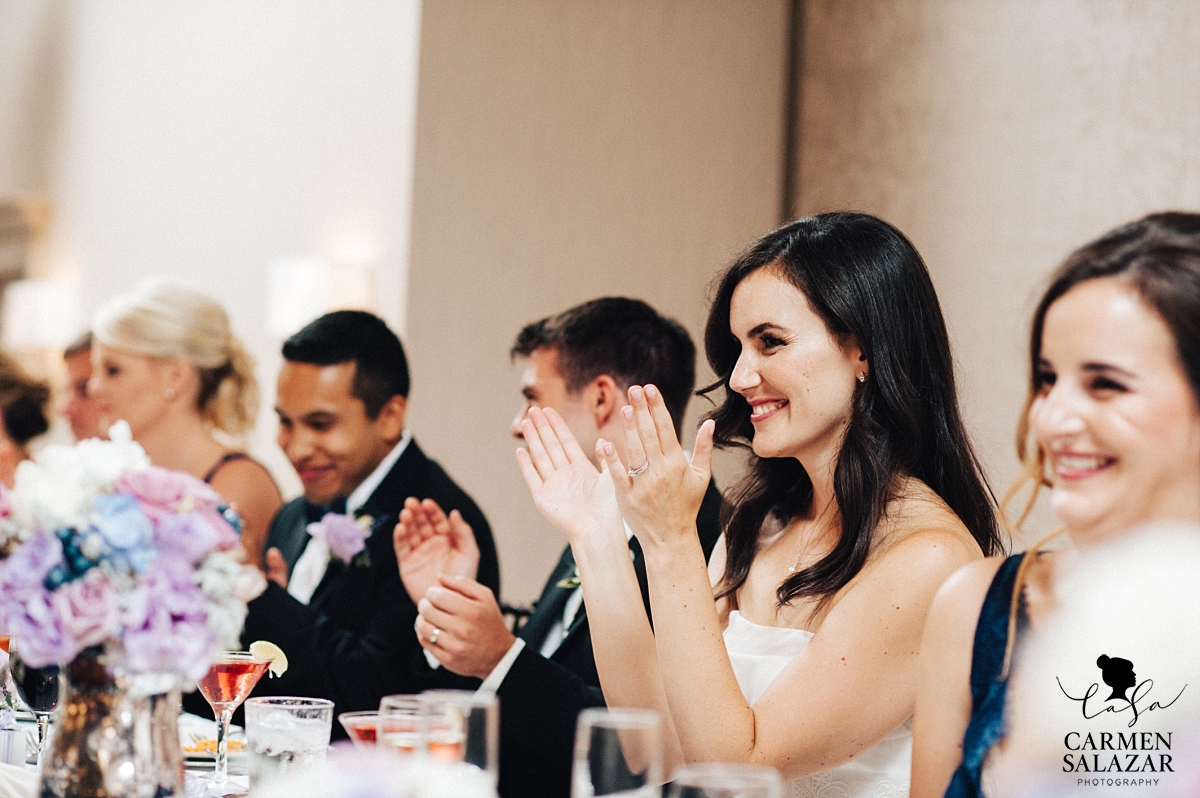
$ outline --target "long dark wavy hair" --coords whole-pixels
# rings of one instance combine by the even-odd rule
[[[730,303],[735,289],[750,273],[769,266],[798,288],[835,338],[858,345],[869,364],[868,378],[856,387],[850,421],[835,465],[834,492],[843,529],[833,550],[819,561],[789,576],[776,590],[781,606],[801,597],[817,597],[816,613],[862,569],[872,549],[874,533],[904,477],[919,478],[942,498],[968,528],[987,556],[1003,549],[993,497],[966,434],[958,406],[948,336],[933,285],[921,257],[904,235],[886,222],[865,214],[840,212],[799,219],[753,242],[719,277],[705,332],[706,355],[719,380],[700,393],[724,388],[725,400],[708,416],[714,419],[717,446],[750,448],[753,434],[748,401],[728,386],[742,347],[730,329]],[[733,489],[723,518],[728,559],[717,597],[733,595],[746,580],[767,517],[785,524],[809,508],[813,498],[812,481],[795,458],[759,458],[751,452],[747,474]]]

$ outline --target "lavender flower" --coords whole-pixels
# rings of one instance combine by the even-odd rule
[[[365,541],[371,534],[370,528],[363,529],[355,519],[347,515],[328,513],[320,521],[308,525],[307,530],[310,535],[325,542],[333,555],[347,564],[360,552],[365,548]]]
[[[194,512],[185,514],[168,514],[161,517],[154,528],[154,543],[164,556],[172,556],[181,558],[192,564],[202,561],[210,552],[216,549],[222,537],[219,531],[209,517]]]
[[[122,636],[127,665],[134,672],[146,672],[179,670],[190,679],[201,679],[208,670],[208,657],[216,640],[208,629],[205,596],[194,582],[192,568],[188,563],[176,558],[160,557],[148,566],[127,598],[120,618],[126,630]]]
[[[51,594],[49,600],[57,615],[59,627],[79,651],[102,643],[118,631],[118,590],[109,577],[100,570],[93,568],[82,577],[65,585]]]

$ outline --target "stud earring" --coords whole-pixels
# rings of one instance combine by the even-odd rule
[[[857,377],[858,382],[865,383],[866,379],[866,372],[860,372]]]
[[[164,391],[164,396],[168,401],[176,399],[176,393],[174,389],[169,388]]]

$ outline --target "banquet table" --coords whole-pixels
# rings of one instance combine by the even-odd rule
[[[224,794],[244,795],[248,790],[248,777],[244,770],[244,757],[234,757],[231,763],[230,781],[224,790],[217,792],[204,780],[205,773],[211,772],[212,765],[201,758],[186,758],[186,775],[187,798],[215,798]],[[0,798],[36,798],[39,780],[37,769],[32,765],[13,765],[0,762]],[[215,725],[213,721],[185,713],[180,718],[180,738],[183,745],[187,746],[192,739],[215,739]],[[36,734],[36,724],[29,718],[18,716],[18,728],[28,734],[32,740]]]

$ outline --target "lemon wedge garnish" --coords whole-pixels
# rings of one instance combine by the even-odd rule
[[[268,641],[261,640],[251,643],[248,650],[255,658],[267,661],[270,675],[275,678],[282,675],[288,670],[288,660],[283,651],[276,645]]]

